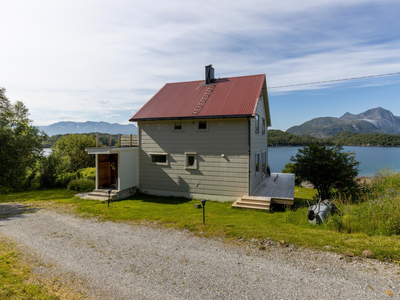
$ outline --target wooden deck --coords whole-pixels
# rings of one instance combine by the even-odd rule
[[[257,190],[250,196],[246,195],[238,199],[231,207],[236,207],[258,209],[269,210],[270,205],[274,203],[278,204],[293,205],[294,203],[294,196],[295,176],[294,174],[278,173],[272,173],[270,177],[266,177],[261,184]]]
[[[279,173],[272,173],[270,177],[265,178],[262,183],[259,187],[251,196],[270,197],[272,201],[276,203],[287,204],[293,204],[294,198],[295,174]],[[292,203],[285,203],[289,201]]]

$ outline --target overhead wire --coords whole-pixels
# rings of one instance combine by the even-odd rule
[[[299,86],[310,85],[315,84],[319,84],[336,82],[352,80],[369,78],[378,77],[395,75],[399,75],[400,73],[400,72],[395,72],[393,73],[389,73],[373,75],[356,77],[339,79],[330,80],[315,82],[305,83],[286,85],[278,86],[268,87],[268,89],[281,88]]]

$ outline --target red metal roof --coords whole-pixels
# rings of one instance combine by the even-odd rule
[[[202,99],[210,85],[204,86],[204,80],[199,81],[172,83],[167,83],[129,120],[131,121],[162,119],[193,118],[226,117],[254,116],[260,94],[262,90],[265,79],[265,74],[257,75],[227,78],[218,79],[209,97],[205,96],[206,101],[203,105],[199,103]]]

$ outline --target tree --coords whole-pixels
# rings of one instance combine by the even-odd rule
[[[331,144],[313,143],[314,144],[309,144],[298,150],[298,153],[290,159],[293,163],[293,168],[297,176],[303,181],[308,181],[312,183],[317,190],[319,196],[323,199],[328,199],[334,194],[335,183],[341,182],[345,188],[345,191],[351,191],[356,185],[355,178],[358,174],[358,168],[359,162],[356,161],[354,153],[348,152],[343,152],[343,147]]]
[[[32,168],[41,155],[42,147],[42,142],[46,137],[45,133],[39,131],[36,127],[32,125],[32,120],[29,119],[29,112],[22,101],[18,101],[13,105],[5,95],[6,91],[4,88],[0,88],[0,155],[1,159],[0,170],[0,190],[16,189],[21,188],[26,177],[28,168]]]
[[[72,135],[64,136],[56,142],[54,147],[54,151],[64,157],[68,160],[68,172],[76,172],[78,169],[90,167],[95,167],[95,159],[94,155],[89,155],[85,150],[85,148],[90,147],[96,147],[96,138],[90,135],[70,134]]]

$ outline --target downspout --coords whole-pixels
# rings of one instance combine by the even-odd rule
[[[247,117],[248,125],[248,153],[249,157],[248,162],[248,196],[252,195],[251,194],[251,139],[250,135],[251,131],[251,126],[250,119],[251,118]]]

